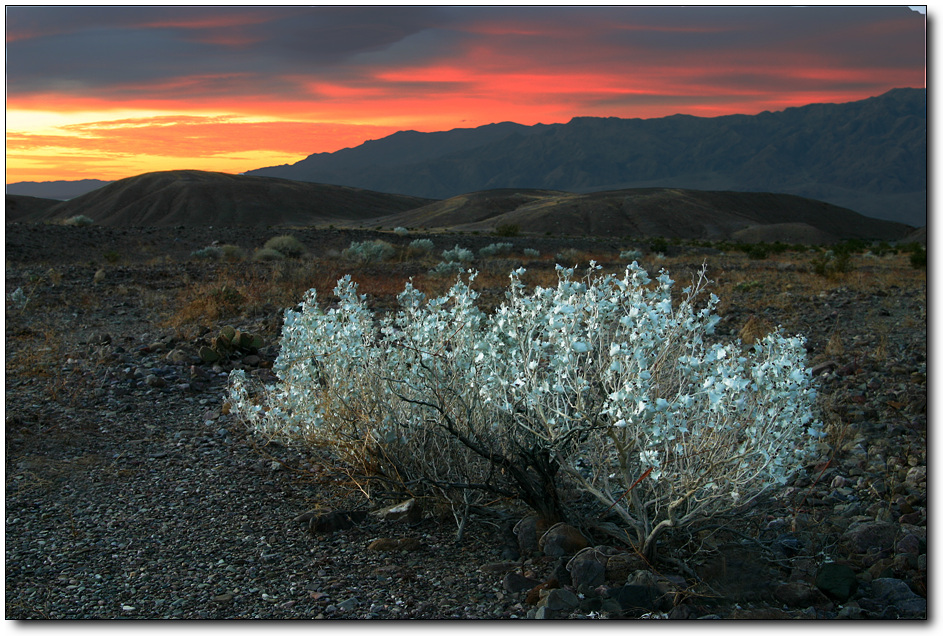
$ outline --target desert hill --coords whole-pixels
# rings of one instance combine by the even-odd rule
[[[375,217],[414,208],[431,202],[423,198],[374,192],[357,188],[192,170],[180,170],[148,173],[117,181],[81,196],[26,215],[17,220],[36,222],[61,220],[84,214],[100,226],[186,226],[303,225]]]
[[[35,182],[19,182],[6,185],[6,194],[29,196],[59,200],[67,200],[81,195],[114,182],[95,179],[71,180],[66,180]]]
[[[651,119],[578,117],[565,124],[525,126],[508,123],[433,133],[403,132],[332,153],[317,153],[295,164],[263,168],[246,174],[344,185],[442,199],[470,192],[503,188],[556,190],[581,193],[648,187],[788,193],[821,200],[871,216],[917,226],[926,225],[927,149],[927,90],[904,88],[863,100],[841,104],[814,104],[755,115],[734,115],[708,118],[682,115]]]
[[[22,220],[31,215],[35,215],[40,214],[59,203],[57,200],[28,196],[7,194],[5,198],[5,222]]]
[[[913,231],[912,226],[863,216],[853,211],[820,201],[784,194],[654,188],[646,188],[582,194],[543,190],[493,190],[462,195],[375,220],[389,227],[400,225],[407,227],[446,228],[463,231],[490,231],[500,225],[515,225],[529,233],[582,236],[658,236],[689,239],[730,240],[823,244],[851,238],[897,240]]]

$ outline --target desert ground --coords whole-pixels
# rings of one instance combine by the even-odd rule
[[[127,618],[399,619],[618,618],[925,618],[927,589],[927,268],[912,265],[909,252],[860,249],[837,266],[823,251],[787,249],[759,253],[694,242],[445,233],[426,234],[303,228],[118,228],[6,223],[5,393],[6,619]],[[514,246],[507,254],[474,260],[483,307],[500,304],[511,268],[525,266],[525,284],[553,284],[556,261],[599,262],[610,272],[624,267],[623,251],[632,250],[650,273],[665,268],[676,281],[687,281],[704,263],[720,301],[719,337],[736,339],[751,319],[806,336],[828,448],[771,497],[724,524],[665,536],[654,563],[640,563],[626,547],[584,527],[584,537],[606,555],[604,581],[581,585],[566,567],[573,555],[548,556],[509,530],[530,512],[516,502],[499,500],[473,515],[459,543],[452,515],[428,501],[407,521],[371,515],[329,532],[313,531],[297,517],[344,511],[377,511],[400,501],[393,497],[364,497],[356,475],[337,469],[322,451],[273,444],[252,434],[227,408],[227,376],[234,367],[271,382],[283,312],[314,286],[325,304],[337,279],[348,272],[378,310],[390,309],[407,279],[429,294],[444,292],[453,279],[431,276],[438,252],[459,245],[474,250],[505,240]],[[199,354],[226,325],[263,338],[256,352],[209,364]],[[396,256],[384,263],[356,264],[341,256],[352,241],[383,239],[396,247]],[[267,261],[252,258],[269,238],[288,233],[307,248],[301,257]],[[193,256],[213,244],[239,246],[218,260]],[[407,244],[428,237],[436,247],[430,254],[410,254]]]

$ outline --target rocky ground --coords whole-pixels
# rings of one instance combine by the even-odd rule
[[[228,371],[235,365],[265,377],[276,354],[280,307],[261,309],[209,327],[184,329],[166,322],[182,288],[211,273],[211,267],[187,260],[190,251],[228,237],[129,230],[108,239],[100,228],[64,234],[63,228],[8,224],[6,243],[6,618],[428,618],[925,618],[927,614],[927,420],[926,279],[905,268],[906,259],[859,262],[856,275],[812,287],[777,288],[770,276],[800,280],[816,276],[784,262],[742,261],[749,275],[726,289],[721,332],[734,336],[750,316],[759,315],[807,335],[828,431],[827,448],[772,500],[742,512],[736,523],[673,535],[660,546],[660,559],[648,566],[611,538],[584,525],[580,534],[561,526],[547,532],[523,509],[504,501],[473,515],[459,544],[451,514],[425,502],[405,514],[376,514],[397,500],[367,501],[349,476],[333,470],[316,455],[255,439],[224,407]],[[230,363],[206,364],[198,355],[226,323],[264,338],[261,350],[235,352]],[[118,264],[103,258],[109,240],[124,251]],[[341,247],[351,239],[342,233],[326,237]]]

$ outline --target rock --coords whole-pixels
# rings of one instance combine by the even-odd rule
[[[190,363],[190,355],[185,351],[181,349],[173,349],[165,356],[165,360],[169,363],[177,365],[182,365]]]
[[[149,374],[144,378],[145,384],[154,388],[162,388],[166,386],[166,381],[162,378],[158,376],[153,374]]]
[[[531,605],[535,605],[539,603],[541,599],[545,598],[550,590],[560,588],[560,584],[558,580],[553,577],[529,590],[525,598],[525,603]]]
[[[816,587],[829,597],[843,603],[851,598],[857,589],[858,582],[854,570],[847,565],[832,562],[824,564],[820,567],[815,580]]]
[[[908,553],[918,555],[921,553],[921,540],[914,534],[907,534],[897,542],[896,549],[898,553]]]
[[[925,486],[927,479],[927,470],[926,466],[914,466],[908,470],[905,479],[905,483],[910,486],[913,487]]]
[[[608,597],[618,602],[622,612],[631,616],[637,616],[649,612],[658,610],[663,607],[662,592],[656,587],[630,584],[608,590]]]
[[[313,533],[328,533],[353,527],[367,518],[367,512],[363,511],[333,511],[325,513],[315,510],[311,510],[297,517],[292,521],[299,522],[308,522],[309,530]]]
[[[398,504],[370,513],[381,519],[387,521],[394,521],[403,520],[411,524],[415,524],[422,520],[422,511],[417,499],[410,499]]]
[[[539,545],[539,541],[550,525],[546,520],[535,515],[530,515],[520,520],[513,528],[513,533],[516,535],[521,555],[529,555],[540,550]]]
[[[775,598],[787,606],[794,608],[802,608],[807,607],[813,604],[813,588],[807,584],[798,582],[788,582],[777,586],[773,591]]]
[[[647,562],[639,555],[635,553],[621,553],[609,557],[606,563],[605,572],[605,576],[606,580],[620,585],[625,583],[628,578],[633,572],[647,568]]]
[[[400,539],[386,538],[375,539],[366,549],[374,551],[413,551],[421,549],[423,546],[422,542],[415,538],[411,537],[405,537]]]
[[[576,609],[579,605],[579,598],[571,591],[561,588],[551,589],[544,600],[544,607],[551,611],[568,611]]]
[[[222,604],[231,602],[234,598],[233,594],[229,593],[225,593],[219,595],[213,596],[211,600],[216,603]]]
[[[247,366],[258,366],[261,361],[260,357],[254,354],[250,354],[242,358],[242,363]]]
[[[345,612],[349,612],[354,610],[361,603],[357,597],[353,597],[348,599],[337,604],[337,609]]]
[[[842,535],[842,539],[845,544],[853,553],[864,554],[874,551],[880,551],[891,550],[894,545],[894,540],[898,530],[898,526],[890,522],[884,521],[873,521],[854,524]]]
[[[570,575],[573,585],[577,586],[584,585],[595,587],[605,582],[606,576],[606,566],[609,556],[596,548],[588,547],[578,552],[565,566]]]
[[[569,554],[575,554],[589,545],[587,540],[578,529],[573,526],[560,522],[549,528],[539,540],[538,547],[546,556],[561,556]]]
[[[875,610],[883,607],[880,618],[925,618],[927,610],[927,600],[914,593],[904,581],[894,578],[879,578],[872,581],[870,594],[868,599],[864,599],[859,603],[863,608]],[[889,608],[896,608],[896,612],[887,613]]]
[[[503,579],[503,586],[506,591],[513,594],[517,594],[521,592],[528,591],[536,587],[540,582],[516,572],[508,572]]]

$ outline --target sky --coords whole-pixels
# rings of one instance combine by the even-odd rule
[[[306,6],[6,6],[6,182],[122,178],[156,170],[195,169],[233,173],[299,161],[312,153],[331,152],[404,130],[429,132],[511,121],[527,125],[564,123],[577,116],[652,118],[681,113],[707,117],[775,111],[811,103],[841,103],[879,95],[895,87],[926,87],[926,16],[905,6],[822,7],[417,6]]]

